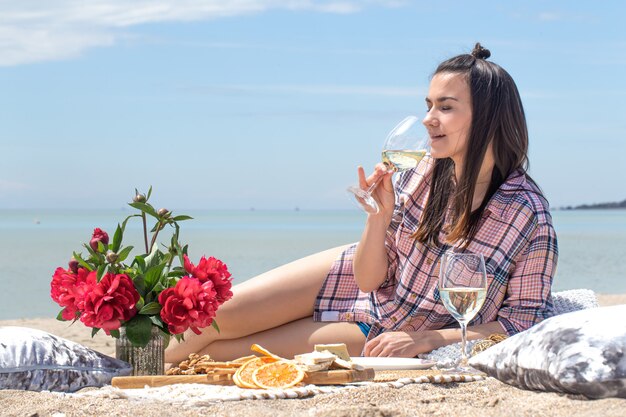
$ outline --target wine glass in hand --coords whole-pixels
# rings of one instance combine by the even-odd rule
[[[388,170],[395,172],[415,168],[428,151],[428,144],[429,138],[419,118],[415,116],[408,116],[392,129],[385,140],[382,153],[382,160]],[[379,212],[379,206],[371,194],[383,177],[378,177],[380,178],[365,190],[355,185],[351,186],[346,190],[350,193],[353,194],[357,201],[366,212],[375,214]]]
[[[450,251],[442,255],[439,282],[439,291],[444,306],[459,323],[461,328],[461,355],[460,368],[467,367],[466,341],[467,337],[467,325],[480,310],[485,300],[487,288],[486,272],[483,254],[465,253],[457,253]]]

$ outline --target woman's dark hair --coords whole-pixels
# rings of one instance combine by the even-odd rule
[[[461,74],[467,81],[470,89],[472,108],[472,117],[462,175],[455,180],[454,162],[449,158],[435,160],[430,183],[430,194],[423,213],[419,227],[413,236],[421,242],[439,246],[439,234],[443,227],[447,209],[451,209],[451,226],[446,241],[451,242],[462,241],[466,246],[475,233],[483,211],[490,198],[511,173],[518,168],[527,169],[528,135],[524,111],[518,90],[511,76],[497,64],[486,60],[492,54],[478,43],[471,54],[463,54],[444,61],[438,67],[432,76],[442,73]],[[492,143],[495,164],[486,194],[479,208],[473,212],[471,208],[477,179],[489,143]]]

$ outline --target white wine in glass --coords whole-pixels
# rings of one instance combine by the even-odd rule
[[[460,322],[463,321],[467,323],[477,314],[484,302],[486,297],[486,289],[482,288],[446,288],[440,289],[440,292],[442,300],[447,309],[456,320]]]
[[[383,145],[382,161],[390,171],[398,172],[415,168],[428,152],[428,146],[429,138],[426,131],[419,118],[415,116],[408,116],[392,129],[388,135]],[[357,185],[349,186],[347,191],[352,194],[360,205],[367,213],[379,213],[379,208],[378,204],[372,196],[372,193],[378,184],[380,178],[367,189],[362,189]]]
[[[458,253],[450,251],[442,255],[439,282],[439,291],[443,304],[453,317],[459,322],[461,329],[461,355],[460,368],[467,367],[466,343],[467,339],[467,325],[481,309],[486,298],[487,286],[485,263],[482,254],[466,253]]]
[[[409,150],[384,150],[382,153],[382,161],[389,167],[393,167],[394,170],[399,172],[405,170],[415,168],[427,153],[426,149],[425,149],[415,151]]]

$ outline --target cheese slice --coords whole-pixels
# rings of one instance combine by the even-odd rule
[[[299,363],[306,364],[315,364],[324,363],[328,362],[331,363],[335,360],[336,356],[328,351],[318,352],[320,351],[315,351],[310,353],[295,355],[294,360]]]
[[[314,351],[314,352],[297,355],[294,356],[294,360],[301,368],[307,372],[313,372],[317,371],[328,370],[332,363],[336,360],[336,356],[327,351],[321,352]]]
[[[361,370],[365,369],[364,367],[355,363],[351,361],[346,361],[342,359],[338,358],[336,358],[333,362],[329,368],[331,370],[336,369]]]
[[[349,355],[346,344],[342,343],[337,344],[316,344],[314,347],[314,351],[320,352],[327,351],[336,356],[340,359],[347,361],[351,361],[350,355]]]

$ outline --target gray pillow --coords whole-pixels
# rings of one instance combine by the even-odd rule
[[[595,308],[564,314],[550,318],[524,332],[515,335],[471,358],[470,365],[501,381],[520,388],[581,394],[591,398],[619,397],[626,398],[626,304],[609,307]]]
[[[73,392],[84,387],[91,386],[99,387],[110,383],[112,377],[130,375],[132,367],[127,363],[105,355],[74,342],[34,329],[8,326],[0,328],[0,389],[15,389],[37,391],[45,390],[67,392]]]

